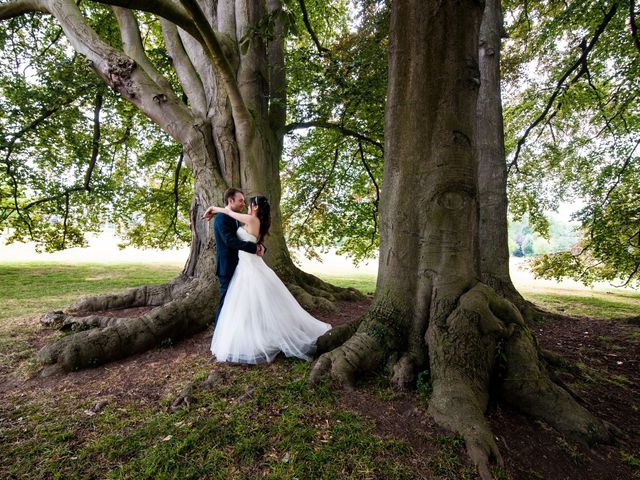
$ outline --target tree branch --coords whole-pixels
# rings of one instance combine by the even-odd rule
[[[65,212],[64,217],[63,230],[62,249],[65,249],[66,240],[68,229],[68,221],[70,208],[69,201],[69,196],[70,196],[68,192],[66,192],[65,195]]]
[[[33,12],[40,12],[47,13],[48,11],[46,1],[42,0],[16,0],[0,5],[0,20],[5,20]]]
[[[18,191],[20,183],[12,170],[12,166],[10,162],[10,158],[13,152],[16,142],[27,133],[37,127],[59,110],[65,105],[70,102],[70,99],[65,99],[54,107],[44,111],[34,120],[14,134],[9,142],[4,145],[0,145],[1,150],[6,148],[6,153],[4,159],[6,166],[6,171],[11,180],[13,201],[14,205],[12,209],[6,209],[4,210],[1,221],[3,221],[15,212],[25,221],[31,237],[33,237],[29,216],[23,217],[22,211],[18,202]],[[84,92],[86,88],[80,90],[80,93]],[[8,213],[4,213],[8,210]]]
[[[568,78],[580,67],[584,65],[587,57],[595,45],[607,26],[614,16],[618,8],[618,4],[614,3],[609,11],[605,15],[604,19],[596,29],[592,38],[588,45],[581,45],[582,52],[580,56],[566,71],[558,81],[554,90],[545,107],[538,117],[534,121],[525,131],[525,132],[518,142],[514,158],[510,163],[508,169],[509,170],[515,165],[517,165],[517,161],[522,148],[532,130],[546,117],[554,102],[563,89]]]
[[[98,3],[114,6],[122,7],[133,10],[139,10],[155,14],[172,22],[184,30],[201,43],[203,41],[199,31],[194,24],[188,12],[180,5],[170,0],[94,0]]]
[[[308,214],[304,221],[300,224],[296,230],[298,232],[303,225],[307,225],[309,221],[312,214],[313,210],[317,209],[317,203],[318,199],[326,187],[334,172],[339,158],[339,149],[340,145],[336,145],[334,156],[331,168],[320,187],[316,192],[310,206]]]
[[[98,92],[95,97],[94,114],[94,123],[92,143],[92,154],[85,175],[83,185],[79,185],[67,188],[60,194],[54,195],[36,200],[24,206],[21,210],[27,211],[37,205],[62,198],[64,196],[66,197],[67,211],[68,216],[68,209],[69,197],[71,193],[84,191],[91,192],[90,181],[99,155],[101,132],[100,115],[103,103],[103,96],[101,92]],[[66,216],[65,218],[65,235],[66,233]],[[64,238],[63,243],[64,246]]]
[[[206,107],[207,103],[204,88],[196,70],[189,57],[180,38],[177,27],[171,22],[165,19],[161,19],[164,40],[174,67],[179,78],[184,92],[190,101],[192,110],[200,117],[206,117]]]
[[[50,4],[50,10],[61,25],[67,38],[75,50],[87,58],[96,72],[104,81],[145,114],[176,140],[181,143],[191,136],[192,116],[187,108],[176,98],[160,95],[159,87],[142,68],[136,68],[137,64],[128,56],[105,43],[86,22],[76,4],[71,0],[58,0]]]
[[[165,231],[161,239],[161,242],[164,242],[170,230],[174,229],[173,230],[176,235],[178,235],[177,227],[177,221],[179,209],[179,178],[182,165],[184,157],[184,149],[180,154],[178,163],[177,163],[174,176],[174,185],[173,189],[174,199],[174,208],[172,217],[171,221],[169,225]]]
[[[232,109],[232,113],[237,125],[246,128],[248,131],[252,125],[251,117],[242,98],[234,73],[225,55],[215,32],[212,28],[196,0],[180,0],[182,4],[191,15],[203,40],[205,49],[221,79],[227,93]]]
[[[285,128],[286,133],[290,133],[295,130],[315,127],[335,130],[340,132],[346,136],[352,137],[378,147],[384,153],[384,148],[383,144],[367,136],[350,129],[344,127],[340,124],[321,120],[313,120],[315,121],[299,122],[295,122],[287,125]]]
[[[380,191],[379,186],[366,160],[363,149],[362,142],[358,141],[359,152],[360,154],[361,160],[371,180],[375,187],[376,191],[376,198],[374,202],[374,211],[373,215],[374,225],[374,230],[371,238],[371,242],[368,248],[370,248],[374,245],[376,236],[378,229],[378,221],[377,219],[379,212]]]
[[[629,154],[626,158],[616,177],[616,181],[610,188],[601,204],[601,207],[604,207],[614,189],[617,187],[621,180],[623,175],[632,159],[634,158],[634,154],[636,150],[640,144],[640,139],[634,146],[631,150]]]
[[[141,37],[138,23],[131,10],[120,7],[113,6],[112,9],[116,17],[120,29],[124,52],[141,66],[148,75],[160,88],[164,90],[166,95],[175,95],[170,84],[164,76],[159,73],[151,63],[144,50]]]
[[[7,153],[5,157],[5,161],[8,161],[16,142],[29,131],[35,128],[59,110],[70,100],[66,99],[64,101],[57,105],[45,111],[28,125],[24,127],[14,134],[11,139],[6,146],[2,145],[1,148],[7,148]]]
[[[103,101],[103,96],[101,92],[96,93],[94,113],[94,127],[92,145],[92,152],[90,162],[84,180],[84,188],[86,191],[90,191],[90,182],[93,170],[94,170],[99,154],[101,131],[100,117]]]
[[[330,51],[326,48],[321,45],[313,29],[309,19],[308,14],[306,9],[305,0],[299,0],[299,3],[303,17],[303,21],[307,30],[310,35],[320,54],[324,56],[325,55],[330,56]]]

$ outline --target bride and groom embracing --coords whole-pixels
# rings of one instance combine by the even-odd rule
[[[262,242],[268,234],[271,222],[269,201],[263,196],[250,197],[247,214],[243,213],[245,205],[245,196],[239,189],[231,188],[224,192],[225,207],[210,206],[203,215],[203,219],[210,220],[215,214],[214,231],[216,243],[216,272],[220,285],[220,300],[215,319],[215,329],[211,345],[211,352],[218,361],[251,364],[271,362],[280,351],[289,356],[310,360],[314,352],[317,338],[329,330],[331,326],[314,318],[302,308],[274,272],[266,264],[262,258],[266,250]]]

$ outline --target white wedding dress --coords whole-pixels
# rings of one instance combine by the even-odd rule
[[[238,264],[230,283],[211,343],[211,352],[218,361],[251,364],[271,362],[278,353],[282,352],[287,356],[310,360],[314,352],[317,338],[329,330],[332,326],[314,318],[302,308],[277,276],[259,256],[240,251]],[[241,227],[236,233],[241,240],[255,242],[256,238]]]

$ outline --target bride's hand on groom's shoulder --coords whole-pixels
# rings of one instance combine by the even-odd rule
[[[202,219],[206,220],[210,220],[215,214],[219,213],[224,210],[223,209],[219,207],[213,206],[209,206],[202,216]]]

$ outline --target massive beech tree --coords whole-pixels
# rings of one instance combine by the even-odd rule
[[[479,189],[474,147],[477,142],[476,111],[480,77],[478,58],[480,21],[483,13],[482,2],[398,0],[392,3],[388,91],[385,118],[385,157],[380,226],[380,265],[375,297],[369,310],[359,322],[332,330],[318,341],[323,353],[312,370],[311,383],[328,376],[351,386],[358,375],[386,365],[394,383],[401,388],[412,385],[418,372],[429,369],[433,390],[428,410],[439,423],[464,435],[468,451],[483,478],[491,478],[491,462],[501,464],[500,454],[484,415],[491,394],[513,406],[545,421],[574,438],[589,442],[610,440],[613,428],[596,418],[576,402],[570,394],[550,379],[534,338],[517,306],[482,281],[479,218]]]
[[[247,192],[267,195],[271,199],[273,220],[266,259],[305,307],[330,307],[332,300],[354,296],[354,292],[335,288],[297,269],[289,257],[281,227],[279,163],[282,151],[286,116],[286,87],[284,65],[284,33],[282,7],[278,0],[258,1],[221,0],[216,2],[190,0],[175,2],[168,0],[152,2],[115,0],[99,2],[111,5],[120,30],[122,50],[114,48],[92,29],[74,0],[15,0],[0,4],[0,20],[37,12],[53,16],[74,49],[83,56],[101,79],[150,119],[182,146],[184,161],[193,174],[195,194],[190,212],[192,237],[190,255],[181,275],[167,285],[141,287],[119,295],[106,295],[83,299],[69,309],[89,313],[104,310],[148,306],[158,307],[137,318],[122,320],[96,315],[67,318],[66,323],[80,332],[63,338],[39,351],[38,357],[48,372],[80,368],[101,363],[152,347],[167,338],[178,338],[202,328],[211,321],[217,299],[217,284],[215,276],[215,244],[208,224],[199,218],[208,205],[222,203],[222,193],[230,186],[240,187]],[[131,8],[160,16],[165,45],[187,101],[180,97],[150,61],[143,47],[140,28]],[[270,35],[261,35],[261,30],[270,31]]]

